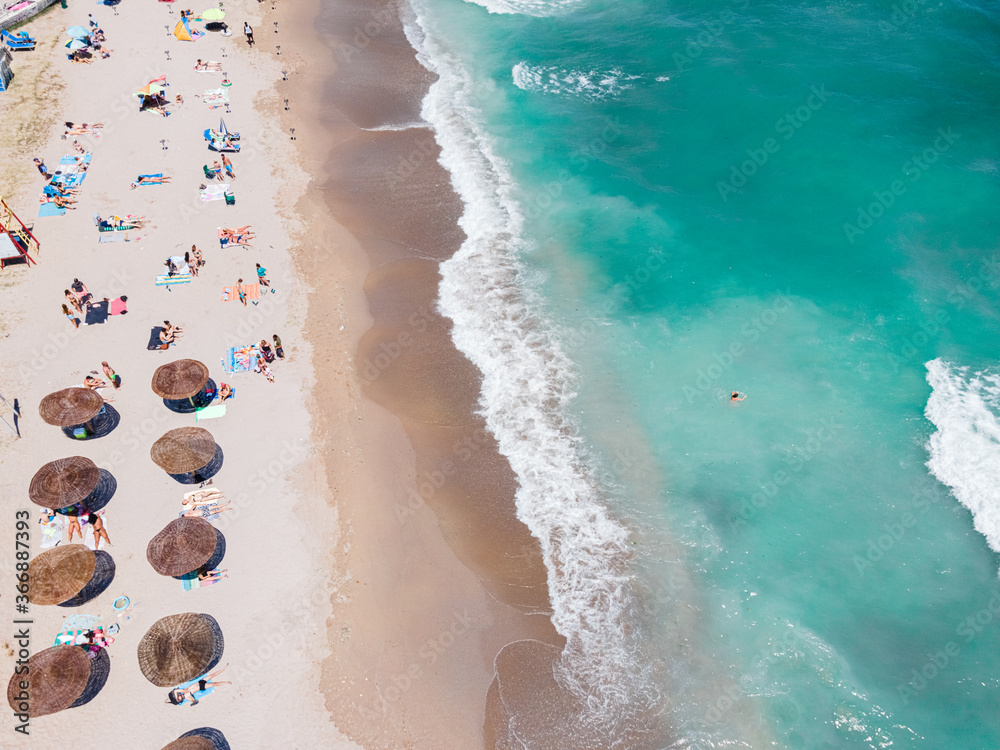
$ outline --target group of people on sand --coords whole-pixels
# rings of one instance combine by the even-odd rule
[[[159,339],[162,344],[170,345],[175,344],[177,340],[183,333],[183,329],[170,323],[168,320],[164,320],[163,325],[159,333]]]
[[[115,391],[120,387],[121,379],[109,365],[107,361],[103,361],[102,365],[106,380],[100,377],[98,371],[94,370],[84,377],[83,388],[97,392],[103,398],[106,403],[115,401],[99,392],[110,385]]]
[[[89,14],[89,34],[86,38],[85,43],[104,60],[111,56],[112,51],[103,45],[106,40],[105,34],[92,14]],[[93,62],[93,54],[85,47],[73,51],[68,55],[68,59],[74,63],[78,63],[89,64]]]
[[[83,542],[84,536],[81,524],[81,520],[92,528],[94,536],[94,548],[98,549],[102,540],[111,545],[109,537],[102,518],[103,511],[90,511],[82,503],[78,503],[73,506],[57,511],[47,508],[41,509],[39,522],[44,536],[47,529],[54,526],[58,532],[60,522],[58,516],[65,517],[68,530],[68,543],[72,544],[75,534]],[[61,543],[61,533],[60,538],[55,544]]]

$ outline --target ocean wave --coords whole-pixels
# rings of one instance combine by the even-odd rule
[[[634,87],[633,81],[640,80],[642,76],[625,74],[619,67],[603,71],[595,70],[566,69],[555,66],[534,66],[524,62],[518,62],[512,69],[513,82],[519,89],[576,98],[595,100],[612,99],[618,97],[621,93]]]
[[[526,15],[540,17],[555,15],[566,12],[581,4],[580,0],[466,0],[486,8],[489,13],[498,14],[509,14]]]
[[[483,372],[480,411],[519,480],[516,502],[518,516],[539,541],[547,569],[553,625],[567,640],[556,676],[562,686],[576,694],[590,712],[586,718],[612,739],[623,725],[654,702],[647,666],[640,657],[639,631],[629,623],[634,604],[629,570],[629,531],[609,515],[585,462],[577,431],[566,416],[566,408],[573,398],[573,368],[547,323],[535,312],[540,308],[527,285],[519,258],[525,248],[515,186],[506,163],[498,156],[475,103],[475,82],[463,65],[426,30],[419,0],[414,1],[415,18],[407,19],[406,30],[422,64],[438,76],[424,100],[421,115],[432,124],[441,150],[440,158],[465,206],[459,223],[468,237],[454,257],[441,265],[440,312],[452,320],[455,345]]]
[[[969,368],[953,365],[939,358],[926,363],[928,382],[933,389],[926,406],[925,415],[937,428],[927,445],[930,456],[927,466],[940,481],[949,487],[956,499],[972,512],[975,529],[984,536],[993,551],[1000,552],[1000,485],[996,480],[997,467],[1000,463],[1000,372],[972,372]]]

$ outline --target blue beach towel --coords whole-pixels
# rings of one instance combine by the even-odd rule
[[[41,203],[38,216],[40,217],[57,216],[65,215],[67,209],[62,209],[56,206],[56,204],[51,202]]]

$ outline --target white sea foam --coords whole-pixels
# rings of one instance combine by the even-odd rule
[[[568,639],[558,679],[582,698],[592,714],[588,717],[612,737],[618,724],[649,705],[645,667],[637,655],[639,634],[627,624],[632,597],[627,529],[611,518],[584,463],[577,433],[566,417],[565,407],[574,398],[572,367],[547,323],[540,316],[519,259],[525,249],[515,187],[507,165],[497,154],[475,103],[475,82],[463,66],[426,28],[420,0],[414,0],[416,16],[406,22],[407,33],[423,65],[439,76],[423,102],[422,116],[433,126],[441,151],[440,159],[465,207],[460,223],[468,237],[454,257],[441,265],[440,309],[452,322],[455,345],[484,373],[479,409],[520,481],[516,499],[518,516],[539,541],[547,568],[554,627]]]
[[[414,122],[394,123],[387,123],[369,128],[360,128],[363,130],[370,132],[397,131],[403,131],[413,129],[425,129],[429,127],[428,123],[423,121],[412,121]]]
[[[581,98],[595,100],[612,99],[618,97],[621,93],[634,87],[633,81],[640,80],[642,76],[625,74],[619,67],[607,70],[587,70],[562,68],[557,66],[541,66],[531,65],[525,62],[519,62],[512,68],[512,76],[514,84],[523,90],[564,96],[572,98]]]
[[[502,14],[513,14],[535,16],[539,17],[555,15],[566,12],[581,4],[581,0],[466,0],[486,8],[489,13]]]
[[[1000,421],[1000,372],[977,372],[936,359],[927,363],[927,379],[932,389],[924,414],[938,428],[928,441],[930,457],[927,465],[936,477],[950,488],[954,496],[973,513],[974,527],[985,537],[991,549],[1000,552]]]

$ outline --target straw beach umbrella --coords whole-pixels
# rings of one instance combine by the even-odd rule
[[[37,471],[31,480],[28,491],[29,498],[33,503],[46,508],[62,508],[73,505],[87,498],[96,488],[100,480],[100,471],[91,459],[79,456],[59,459],[46,464]]]
[[[209,380],[209,369],[199,361],[191,359],[182,359],[160,366],[155,372],[152,379],[151,386],[154,393],[164,399],[171,400],[190,399],[199,393]]]
[[[199,518],[187,518],[181,517],[172,521],[150,541],[147,547],[147,559],[156,572],[162,575],[171,577],[182,576],[198,569],[210,559],[215,551],[217,543],[217,534],[215,528],[206,520]]]
[[[31,656],[28,661],[28,673],[24,675],[14,674],[8,684],[7,695],[9,704],[14,711],[28,714],[32,719],[61,711],[72,706],[83,693],[90,679],[91,668],[90,661],[85,651],[77,646],[62,645],[46,649]],[[24,691],[28,696],[27,700],[22,699],[21,680],[30,683]]]
[[[72,599],[86,586],[93,576],[96,568],[96,558],[93,552],[80,543],[66,546],[60,546],[43,552],[35,557],[29,564],[28,572],[30,583],[28,596],[31,603],[39,605],[55,605]]]
[[[159,687],[173,687],[205,673],[220,660],[224,647],[224,640],[217,622],[210,615],[194,613],[184,613],[167,616],[157,621],[142,638],[137,651],[139,668],[145,677],[153,684]]]
[[[230,745],[221,731],[211,727],[202,727],[188,732],[166,746],[161,750],[230,750]]]
[[[152,460],[169,474],[184,474],[193,472],[207,465],[214,458],[217,445],[211,433],[202,428],[192,427],[176,428],[166,433],[152,445],[150,453]]]
[[[50,394],[44,397],[39,405],[39,414],[45,422],[54,426],[65,427],[85,424],[97,416],[104,404],[104,400],[97,392],[81,387],[71,387]]]

